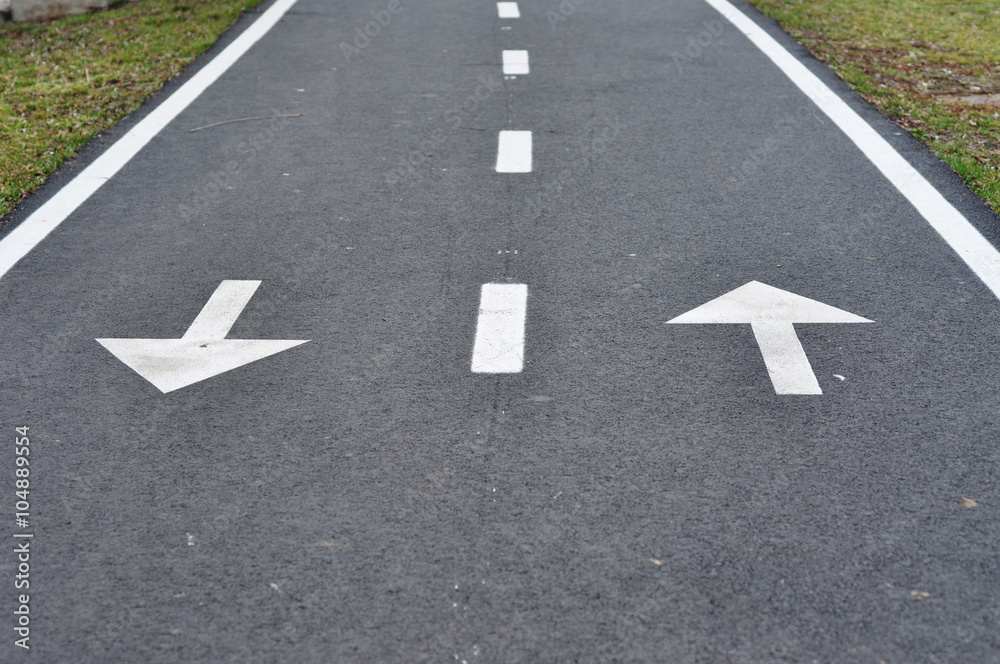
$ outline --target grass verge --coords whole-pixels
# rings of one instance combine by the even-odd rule
[[[923,142],[965,179],[966,183],[1000,214],[1000,38],[1000,4],[991,0],[750,0],[850,84],[860,95]]]
[[[5,24],[0,27],[0,216],[7,213],[88,140],[139,107],[144,100],[214,43],[220,34],[244,11],[261,0],[141,0],[98,13],[74,16],[41,24]]]

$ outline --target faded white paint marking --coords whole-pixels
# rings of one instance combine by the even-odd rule
[[[504,173],[523,173],[532,171],[532,131],[527,131],[499,131],[496,171]]]
[[[481,298],[471,368],[474,373],[517,373],[523,370],[526,311],[526,305],[528,290],[526,284],[483,284],[481,292]]]
[[[517,2],[498,2],[497,7],[499,18],[504,19],[513,19],[520,18],[519,8]]]
[[[261,282],[225,280],[219,286],[181,339],[126,339],[108,338],[96,340],[119,359],[164,393],[179,389],[307,342],[307,340],[258,340],[224,339]]]
[[[278,0],[227,47],[147,116],[10,233],[0,241],[0,278],[4,275],[109,179],[123,167],[154,137],[197,98],[273,27],[294,4],[297,0]]]
[[[795,331],[793,323],[868,323],[872,321],[836,308],[756,281],[752,281],[709,302],[669,321],[670,324],[751,324],[776,394],[820,395],[822,391]]]
[[[529,59],[527,50],[505,50],[502,52],[503,72],[504,75],[525,75],[529,73]]]
[[[883,174],[908,200],[995,295],[1000,299],[1000,252],[981,235],[957,209],[953,206],[881,136],[816,76],[760,27],[726,0],[705,0],[745,35],[770,59],[844,132]]]

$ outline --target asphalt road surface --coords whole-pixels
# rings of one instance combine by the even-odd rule
[[[8,552],[0,556],[0,661],[60,663],[560,662],[978,664],[1000,661],[1000,362],[1000,302],[989,285],[844,130],[739,28],[703,0],[519,2],[517,18],[500,18],[496,2],[297,0],[276,24],[57,226],[0,279],[0,445]],[[762,15],[737,2],[739,9],[797,58],[929,181],[994,246],[998,220],[931,154],[878,115]],[[6,222],[7,244],[17,226],[204,68],[268,9],[264,4],[142,110],[91,144]]]

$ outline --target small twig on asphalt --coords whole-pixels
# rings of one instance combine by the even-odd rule
[[[210,128],[226,124],[254,120],[301,117],[303,114],[299,113],[297,114],[277,115],[267,116],[251,117],[228,120],[207,125],[199,127],[189,130],[191,133]]]

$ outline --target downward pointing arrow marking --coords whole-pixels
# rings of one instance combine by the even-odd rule
[[[176,390],[307,342],[307,340],[256,340],[224,339],[261,282],[226,280],[221,283],[181,339],[95,339],[124,363],[165,393]]]
[[[745,285],[669,321],[670,324],[750,324],[752,328],[773,385],[777,394],[820,395],[822,391],[795,331],[793,323],[868,323],[872,321],[816,301],[753,280]]]

